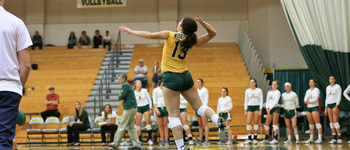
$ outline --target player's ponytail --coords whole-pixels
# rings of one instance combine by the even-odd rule
[[[184,19],[183,17],[182,23],[181,25],[183,29],[183,33],[186,35],[185,40],[182,41],[181,44],[182,49],[181,49],[183,52],[190,48],[196,44],[197,44],[197,35],[195,33],[197,30],[197,25],[195,20],[189,17],[185,17]]]

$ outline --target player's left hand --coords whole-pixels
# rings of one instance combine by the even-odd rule
[[[133,33],[131,32],[133,31],[129,28],[123,25],[122,24],[119,28],[120,30],[129,34]]]

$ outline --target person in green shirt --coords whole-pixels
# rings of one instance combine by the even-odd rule
[[[67,126],[68,147],[69,146],[74,146],[72,145],[78,146],[80,145],[79,138],[79,133],[80,131],[84,131],[90,128],[90,122],[89,120],[87,111],[85,109],[81,108],[81,104],[80,101],[76,101],[75,104],[74,117],[74,121],[71,121]]]
[[[126,82],[127,78],[126,74],[120,74],[118,78],[118,82],[122,85],[122,89],[120,94],[119,96],[119,100],[123,100],[123,104],[122,105],[124,109],[121,121],[116,134],[113,142],[107,145],[113,148],[118,149],[118,147],[123,136],[124,136],[125,130],[128,130],[129,135],[131,140],[133,144],[133,149],[140,149],[141,147],[137,133],[135,127],[135,121],[136,109],[137,105],[135,97],[134,90],[128,82]]]

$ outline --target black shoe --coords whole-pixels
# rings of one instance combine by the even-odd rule
[[[181,146],[180,149],[181,150],[189,150],[191,149],[185,146]]]

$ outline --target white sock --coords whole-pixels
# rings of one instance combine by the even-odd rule
[[[310,134],[310,139],[313,140],[314,139],[314,135],[312,134]]]
[[[322,134],[318,134],[318,139],[322,139]]]
[[[288,141],[291,141],[291,135],[288,135]]]
[[[217,125],[218,125],[218,121],[217,123],[219,116],[217,114],[213,114],[211,117],[211,121],[215,123]]]
[[[296,141],[299,141],[299,135],[295,135]]]
[[[180,150],[183,145],[184,147],[184,141],[182,137],[181,139],[177,140],[175,140],[176,145],[178,150]]]

